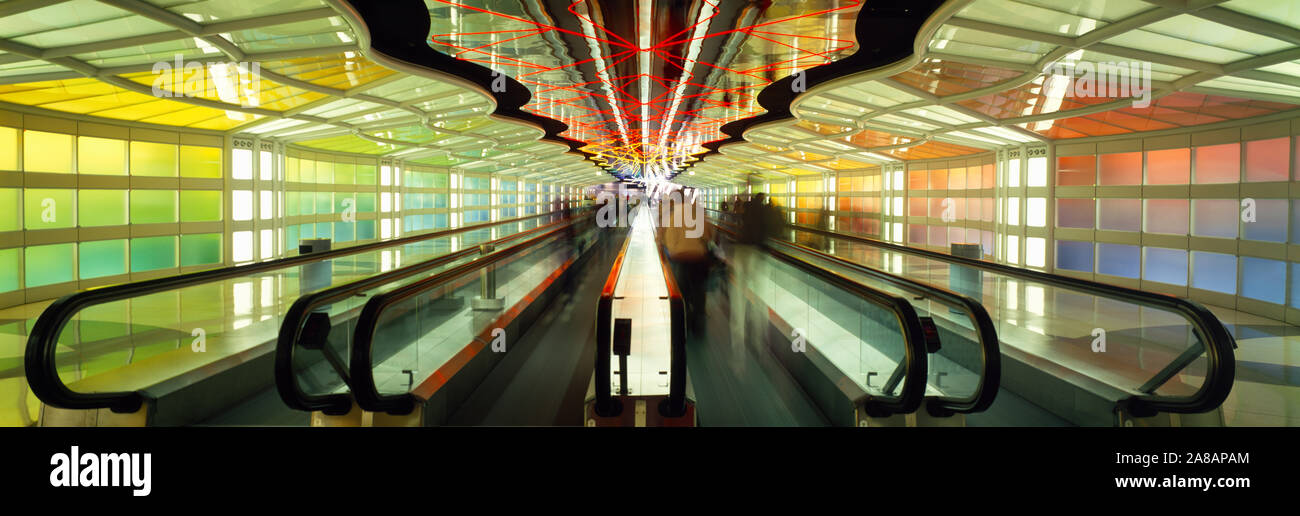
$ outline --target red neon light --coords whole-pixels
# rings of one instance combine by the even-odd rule
[[[704,151],[700,144],[725,138],[719,129],[725,123],[762,113],[754,96],[780,75],[829,62],[856,44],[833,34],[793,34],[802,19],[841,16],[847,18],[861,6],[861,0],[850,0],[842,6],[771,19],[760,14],[753,25],[714,27],[697,36],[699,28],[718,19],[718,1],[703,0],[714,11],[707,17],[691,20],[684,27],[642,49],[631,41],[653,28],[637,27],[638,34],[622,34],[598,22],[597,7],[589,3],[588,15],[579,14],[578,7],[588,0],[573,0],[566,11],[588,26],[583,32],[471,5],[467,1],[436,0],[454,8],[493,17],[489,24],[511,27],[504,30],[468,32],[448,31],[436,25],[429,43],[458,58],[491,66],[510,74],[533,91],[534,97],[523,109],[567,123],[569,129],[561,135],[587,143],[586,149],[611,162],[656,163]],[[708,39],[742,33],[759,52],[788,51],[784,59],[739,69],[675,54],[672,49]],[[551,66],[512,56],[511,47],[538,47],[536,39],[550,34],[577,37],[599,48],[605,55]],[[635,58],[650,59],[663,65],[651,74],[619,72]],[[583,80],[552,83],[554,74],[573,69]],[[661,90],[658,94],[642,99],[639,90],[644,81]],[[469,46],[458,44],[462,37],[477,41],[488,35],[492,42]],[[594,78],[578,70],[599,66]],[[717,72],[722,72],[723,80],[705,84]],[[509,36],[496,41],[495,35]],[[642,131],[649,133],[643,142]]]

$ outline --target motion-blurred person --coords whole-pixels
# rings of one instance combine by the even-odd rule
[[[711,260],[709,247],[710,231],[703,217],[703,211],[695,201],[683,201],[672,196],[663,198],[660,206],[667,205],[666,212],[671,218],[669,223],[663,226],[663,242],[678,285],[682,292],[686,307],[689,325],[692,330],[702,329],[704,319],[706,287]]]
[[[745,309],[749,305],[745,290],[760,294],[765,291],[764,285],[768,281],[762,255],[766,240],[776,230],[772,227],[774,219],[779,221],[779,215],[773,215],[774,207],[769,205],[765,194],[759,193],[752,196],[750,200],[742,204],[737,203],[739,225],[737,238],[730,255],[734,272],[733,289],[729,294],[731,309],[731,340],[733,349],[738,350],[744,348],[748,339],[757,338],[763,333],[750,331],[750,318],[756,323],[762,320],[759,312]]]

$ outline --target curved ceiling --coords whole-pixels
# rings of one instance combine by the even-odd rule
[[[648,175],[668,177],[693,156],[706,152],[701,144],[727,138],[719,129],[725,124],[764,112],[755,99],[760,90],[778,79],[847,56],[855,51],[854,22],[861,7],[861,0],[809,0],[795,5],[780,2],[737,0],[426,0],[432,22],[428,44],[439,51],[501,72],[528,86],[533,95],[525,110],[566,123],[563,136],[586,143],[583,150],[597,156],[621,178],[638,178]]]
[[[356,16],[339,1],[303,0],[42,0],[0,3],[0,102],[102,118],[254,136],[322,150],[369,154],[415,162],[580,184],[604,181],[599,169],[563,145],[539,140],[545,132],[537,126],[491,115],[497,107],[491,96],[453,76],[404,73],[369,60],[368,35]]]
[[[683,182],[706,185],[865,169],[904,160],[963,156],[1003,147],[1080,138],[1148,134],[1271,116],[1289,116],[1300,103],[1300,12],[1292,3],[1269,0],[1188,1],[1038,0],[949,0],[923,27],[910,59],[817,84],[790,102],[791,119],[757,123],[743,131],[743,139],[703,158],[705,142],[730,142],[720,127],[764,111],[755,101],[764,87],[859,51],[853,32],[859,13],[873,5],[854,0],[807,0],[794,8],[783,2],[727,0],[423,0],[431,19],[423,46],[501,71],[534,94],[523,110],[568,124],[565,133],[623,176],[661,174],[693,162],[693,175],[678,177]],[[605,181],[608,177],[536,123],[492,115],[500,106],[491,92],[444,72],[413,73],[371,58],[367,25],[342,0],[29,0],[0,3],[0,103],[124,121],[256,136],[318,149],[363,153],[423,163],[582,184]],[[1150,63],[1150,103],[1119,96],[1070,97],[1081,69],[1116,62]],[[180,80],[153,91],[176,57],[202,66],[192,74],[197,89]]]
[[[791,103],[795,119],[753,127],[744,133],[745,142],[723,146],[720,154],[705,158],[683,182],[701,186],[745,182],[751,174],[764,179],[873,168],[885,163],[913,159],[956,157],[1008,146],[1080,138],[1166,131],[1288,112],[1300,106],[1300,8],[1271,0],[1235,0],[1216,2],[1069,0],[976,0],[947,2],[916,43],[917,54],[898,65],[854,74],[812,89]],[[1090,97],[1072,95],[1086,78],[1088,69],[1099,70],[1105,63],[1148,64],[1151,91],[1146,103],[1114,88]]]

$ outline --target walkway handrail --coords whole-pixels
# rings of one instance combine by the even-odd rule
[[[1191,346],[1167,366],[1137,389],[1141,393],[1119,402],[1134,416],[1150,416],[1160,412],[1183,413],[1201,413],[1216,409],[1225,401],[1231,391],[1235,376],[1235,339],[1219,319],[1200,303],[1179,297],[1031,270],[928,250],[915,248],[865,237],[797,225],[789,225],[798,230],[959,265],[980,269],[991,272],[1136,304],[1158,308],[1179,314],[1189,321],[1198,339],[1202,343],[1207,362],[1204,381],[1196,392],[1187,396],[1156,396],[1155,391],[1192,363],[1203,351]]]
[[[500,224],[522,221],[544,216],[559,215],[553,211],[492,223],[487,223],[352,246],[318,253],[306,254],[261,262],[214,269],[81,291],[61,297],[45,309],[34,324],[28,338],[24,361],[26,378],[33,392],[44,404],[65,409],[89,409],[108,408],[117,413],[130,413],[140,410],[146,398],[137,391],[82,393],[71,391],[59,376],[57,368],[58,339],[64,327],[77,313],[91,306],[182,288],[335,258],[377,249],[402,245],[485,228]]]
[[[916,311],[908,300],[864,285],[842,275],[818,266],[804,259],[782,253],[770,253],[773,257],[790,264],[808,274],[894,314],[898,321],[903,340],[904,357],[901,365],[903,388],[898,396],[877,396],[868,394],[864,404],[865,411],[872,417],[886,417],[896,414],[908,414],[916,411],[924,401],[927,384],[928,369],[927,358],[927,344],[924,330]],[[715,228],[735,239],[735,232],[725,227],[714,224]],[[891,383],[896,384],[896,380],[891,377]],[[890,393],[892,387],[885,390]]]
[[[957,413],[972,413],[984,411],[993,403],[1000,385],[1001,367],[1001,357],[996,327],[984,306],[973,298],[931,285],[916,282],[804,246],[790,242],[776,241],[778,245],[804,253],[923,296],[939,300],[943,305],[961,310],[969,317],[974,329],[980,350],[981,369],[979,373],[979,381],[974,392],[965,397],[939,396],[927,396],[927,409],[932,416],[941,417]]]
[[[384,412],[395,415],[411,414],[417,404],[417,398],[410,392],[394,395],[385,395],[379,392],[373,373],[373,347],[375,334],[382,315],[389,307],[415,296],[440,287],[470,273],[494,264],[537,245],[556,236],[565,234],[570,228],[566,227],[552,229],[530,239],[391,291],[376,295],[365,304],[356,322],[349,364],[352,393],[358,405],[364,410],[374,412]]]
[[[598,416],[611,417],[621,413],[621,403],[612,396],[611,389],[612,373],[610,367],[613,326],[612,305],[616,288],[632,237],[630,230],[614,261],[603,287],[597,305],[595,328],[596,335],[595,384],[595,401],[594,410]]]
[[[352,407],[351,395],[340,393],[317,395],[305,393],[298,383],[293,359],[297,349],[305,344],[318,345],[345,384],[350,385],[350,379],[345,362],[328,348],[325,342],[330,326],[313,329],[308,337],[320,342],[303,343],[312,312],[319,308],[357,295],[362,292],[396,281],[407,278],[480,253],[480,247],[472,246],[418,263],[302,296],[293,303],[283,318],[276,345],[275,370],[276,386],[282,400],[291,408],[306,411],[320,411],[334,415],[346,414]],[[533,228],[479,244],[496,246],[558,226],[562,227],[591,216],[591,213],[571,219],[567,219]]]

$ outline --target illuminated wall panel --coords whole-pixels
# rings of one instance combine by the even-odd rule
[[[1086,272],[1093,272],[1093,243],[1081,241],[1062,241],[1057,241],[1056,253],[1057,267],[1062,269]]]
[[[1192,235],[1225,238],[1238,238],[1238,202],[1234,200],[1208,199],[1195,199],[1193,203],[1193,212],[1194,224],[1192,230]]]
[[[1061,227],[1091,229],[1094,227],[1096,201],[1090,198],[1085,199],[1057,199],[1057,226]]]
[[[74,277],[74,243],[69,243],[47,245],[26,247],[24,260],[25,266],[25,286],[28,288],[73,281]]]
[[[1077,156],[1059,157],[1057,161],[1057,186],[1090,186],[1096,183],[1097,160],[1095,155],[1086,155],[1084,156]]]
[[[1143,154],[1139,152],[1103,154],[1098,156],[1099,174],[1098,184],[1105,186],[1139,185],[1142,181]]]
[[[69,189],[25,189],[24,194],[24,227],[29,230],[40,229],[72,228],[76,226],[75,209],[75,201],[76,191]]]
[[[1240,143],[1235,143],[1200,147],[1195,148],[1195,184],[1235,183],[1240,181]]]
[[[1145,223],[1144,228],[1146,232],[1168,234],[1184,235],[1188,233],[1189,201],[1185,199],[1147,199],[1145,203]]]
[[[1287,181],[1289,176],[1288,171],[1290,156],[1290,138],[1283,137],[1264,140],[1256,140],[1245,143],[1246,162],[1245,181],[1252,182]]]
[[[1141,199],[1097,199],[1097,229],[1117,231],[1141,231]]]
[[[78,170],[79,174],[127,175],[127,141],[123,140],[80,136],[77,140],[77,148]]]
[[[177,236],[160,236],[158,237],[135,238],[130,240],[131,272],[140,272],[177,267],[176,244]]]
[[[181,235],[180,240],[180,246],[181,266],[187,266],[214,264],[220,264],[222,260],[221,250],[222,234],[218,233],[205,234]]]
[[[1192,287],[1229,294],[1236,294],[1237,264],[1237,259],[1236,255],[1199,251],[1192,251]]]
[[[20,255],[23,249],[17,248],[10,248],[8,249],[0,249],[0,292],[8,292],[16,290],[20,287]]]
[[[15,231],[22,229],[21,222],[22,218],[19,209],[22,196],[22,191],[17,188],[0,188],[0,232]]]
[[[217,191],[184,190],[180,192],[180,222],[205,222],[222,220],[222,200],[223,192]]]
[[[80,278],[85,279],[124,274],[127,272],[127,241],[123,239],[83,242],[78,244],[79,268]]]
[[[132,224],[167,223],[177,222],[177,192],[170,190],[131,190],[130,195],[130,219]]]
[[[1286,242],[1288,233],[1287,225],[1288,219],[1288,199],[1264,199],[1254,199],[1256,213],[1253,221],[1242,222],[1243,231],[1242,238],[1248,240],[1274,242]]]
[[[1240,296],[1276,304],[1285,304],[1286,283],[1279,280],[1286,275],[1287,269],[1286,262],[1268,259],[1251,257],[1240,257],[1241,275]]]
[[[1157,185],[1168,184],[1188,184],[1190,176],[1190,149],[1186,148],[1171,149],[1146,152],[1146,163],[1147,171],[1145,184]]]
[[[130,146],[130,172],[132,176],[177,177],[177,145],[137,141],[131,141]]]
[[[1144,247],[1144,261],[1143,278],[1148,280],[1183,286],[1187,285],[1188,254],[1187,250],[1149,247]]]
[[[215,147],[180,146],[179,150],[180,160],[180,176],[191,178],[222,178],[222,148]]]
[[[61,173],[72,173],[73,141],[72,135],[26,130],[23,134],[23,170],[30,172]]]
[[[20,169],[18,158],[18,139],[19,129],[8,127],[0,127],[0,170],[11,171]]]

